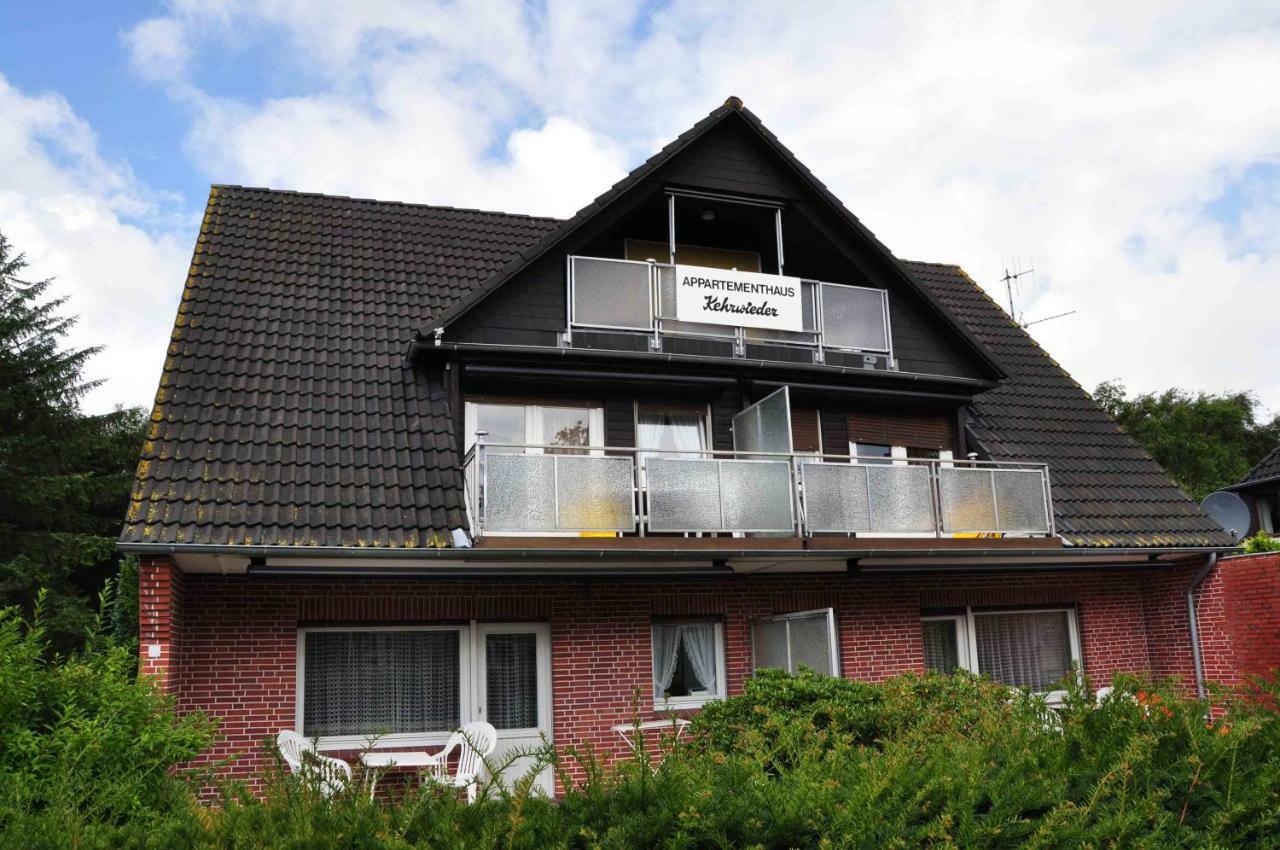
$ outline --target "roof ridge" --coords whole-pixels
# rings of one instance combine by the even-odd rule
[[[321,199],[404,207],[427,210],[466,213],[528,219],[537,221],[560,223],[565,219],[549,216],[539,216],[530,214],[447,205],[352,196],[258,186],[247,186],[236,184],[212,183],[211,190],[234,190]]]
[[[963,267],[959,264],[907,259],[901,259],[901,262],[913,265],[921,265],[952,269],[962,269]]]

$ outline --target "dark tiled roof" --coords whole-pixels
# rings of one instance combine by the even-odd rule
[[[465,526],[447,400],[431,392],[406,365],[406,350],[422,322],[488,277],[558,222],[543,218],[233,187],[213,188],[182,296],[122,539],[127,542],[422,547],[429,532]]]
[[[1232,489],[1266,481],[1280,479],[1280,445],[1256,464],[1238,483],[1231,485]]]
[[[406,347],[426,321],[492,276],[560,224],[552,219],[231,187],[213,189],[178,314],[122,541],[136,543],[413,547],[426,545],[429,534],[466,526],[448,401],[406,367]],[[1044,461],[1051,466],[1059,532],[1074,546],[1229,545],[1226,535],[1176,489],[1154,462],[1112,423],[1081,388],[958,267],[906,262],[903,266],[997,355],[1011,379],[973,408],[972,434],[995,459]]]
[[[993,460],[1039,461],[1049,464],[1059,534],[1074,545],[1110,546],[1232,545],[1228,536],[1174,485],[1158,464],[1102,411],[1089,395],[1023,329],[957,266],[907,262],[908,269],[961,317],[995,351],[1011,378],[998,388],[983,394],[971,409],[971,433]]]

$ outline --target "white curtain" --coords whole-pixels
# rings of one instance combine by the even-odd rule
[[[675,450],[696,451],[704,448],[703,417],[696,412],[688,412],[641,409],[638,417],[637,448],[656,451],[647,452],[650,456]],[[678,457],[692,457],[692,455],[674,455]]]
[[[713,624],[689,624],[680,627],[681,638],[688,658],[695,674],[706,689],[714,693],[718,691],[715,628]]]
[[[666,693],[672,683],[677,665],[681,638],[680,627],[675,625],[655,625],[653,629],[654,675],[655,694],[660,696]]]
[[[1041,691],[1057,685],[1068,673],[1072,660],[1068,616],[1064,611],[975,615],[975,632],[980,673],[1008,685]]]

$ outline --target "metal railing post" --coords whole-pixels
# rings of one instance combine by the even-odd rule
[[[935,533],[935,538],[941,538],[945,532],[944,527],[941,503],[941,494],[940,461],[928,460],[931,496],[933,503],[933,510]]]
[[[477,466],[476,489],[476,501],[477,513],[476,520],[478,527],[476,538],[482,537],[485,529],[487,509],[487,490],[486,483],[487,471],[485,438],[490,433],[485,429],[479,429],[475,432],[476,438],[476,462]]]

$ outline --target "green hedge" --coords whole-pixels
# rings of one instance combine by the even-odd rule
[[[197,805],[189,782],[170,768],[210,743],[211,726],[199,718],[176,719],[167,703],[134,678],[127,664],[128,647],[100,644],[73,658],[43,661],[39,629],[24,629],[10,613],[0,616],[0,839],[12,847],[262,848],[919,847],[1267,847],[1280,845],[1280,716],[1270,709],[1280,692],[1273,683],[1261,683],[1261,698],[1239,703],[1220,696],[1223,714],[1206,721],[1205,706],[1152,683],[1124,680],[1100,706],[1074,691],[1060,710],[975,677],[905,676],[876,686],[803,674],[761,673],[747,683],[745,694],[706,707],[681,742],[665,735],[656,771],[633,759],[605,767],[592,752],[540,753],[558,770],[580,765],[588,781],[554,803],[537,797],[528,783],[512,789],[490,789],[474,807],[451,795],[412,787],[389,802],[371,802],[358,786],[329,801],[276,767],[261,800],[229,785],[216,808]]]

